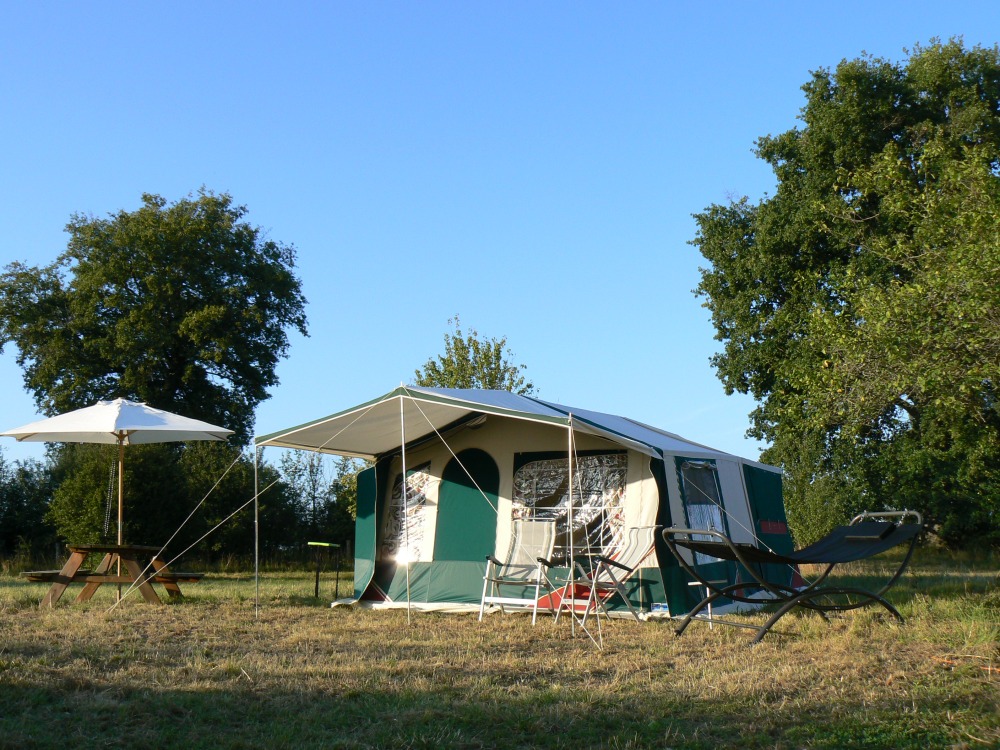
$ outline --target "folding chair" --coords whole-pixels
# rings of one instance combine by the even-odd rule
[[[878,603],[902,623],[904,617],[882,596],[901,576],[908,565],[923,527],[921,515],[915,511],[900,511],[858,514],[848,525],[837,527],[824,538],[798,551],[784,555],[747,544],[735,543],[719,531],[673,527],[662,530],[663,540],[684,570],[710,592],[684,617],[675,632],[680,637],[692,620],[707,620],[700,613],[721,597],[747,604],[776,604],[781,605],[761,627],[713,618],[713,622],[758,630],[751,644],[757,644],[779,619],[797,606],[817,612],[825,618],[828,612],[851,610]],[[834,568],[842,563],[867,559],[906,542],[910,546],[896,571],[878,591],[871,591],[857,587],[822,585]],[[725,585],[706,580],[681,554],[679,547],[708,556],[737,562],[754,580]],[[815,564],[827,566],[810,585],[799,588],[767,580],[760,566],[768,563],[792,566]]]
[[[653,552],[657,526],[632,527],[627,531],[623,545],[610,556],[599,555],[594,557],[596,564],[589,573],[578,566],[580,578],[562,587],[557,614],[557,619],[565,608],[577,616],[581,616],[580,624],[584,626],[591,611],[599,616],[601,612],[610,617],[606,604],[615,594],[619,595],[636,621],[640,621],[639,615],[629,598],[624,584]]]
[[[486,556],[486,565],[479,617],[481,622],[487,605],[497,604],[503,613],[505,605],[522,608],[532,608],[532,625],[536,622],[541,585],[549,585],[543,569],[549,567],[555,540],[555,522],[551,520],[534,520],[520,519],[513,522],[511,546],[506,561],[501,561],[491,555]],[[517,596],[502,596],[502,588],[516,588]],[[535,592],[532,599],[526,595],[531,591]]]

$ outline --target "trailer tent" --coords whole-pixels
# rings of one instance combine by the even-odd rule
[[[556,525],[556,565],[589,553],[612,555],[630,528],[670,524],[722,530],[738,542],[748,542],[783,554],[792,550],[781,494],[780,470],[721,452],[626,418],[569,407],[504,391],[400,387],[384,396],[336,414],[258,438],[256,444],[364,458],[373,464],[359,475],[355,555],[355,599],[426,608],[479,606],[486,555],[507,556],[515,518],[550,518]],[[696,595],[666,549],[658,546],[627,584],[629,599],[637,609],[685,612]],[[712,559],[694,559],[713,580],[737,576],[732,564]]]

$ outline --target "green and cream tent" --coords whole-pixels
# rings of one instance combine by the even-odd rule
[[[670,524],[723,530],[736,541],[756,544],[778,552],[791,552],[778,469],[713,449],[631,419],[557,404],[504,391],[402,386],[383,396],[332,415],[257,438],[256,444],[364,458],[372,465],[359,475],[355,555],[355,599],[426,608],[478,606],[482,592],[485,556],[506,557],[515,518],[550,519],[557,529],[554,556],[557,565],[596,554],[613,555],[631,528]],[[629,599],[641,611],[686,612],[695,594],[669,554],[658,546],[628,582]],[[736,576],[728,563],[707,559],[693,562],[707,566],[712,579]]]

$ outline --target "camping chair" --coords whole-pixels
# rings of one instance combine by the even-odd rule
[[[564,609],[571,611],[576,616],[582,616],[580,622],[585,627],[588,616],[592,611],[599,617],[602,611],[610,618],[606,604],[617,592],[636,621],[640,621],[639,615],[629,598],[624,584],[653,551],[657,526],[632,527],[627,531],[623,546],[609,556],[599,555],[594,557],[596,564],[589,573],[576,565],[581,577],[562,587],[557,614],[557,619]]]
[[[513,522],[511,546],[506,561],[502,562],[491,555],[487,555],[483,591],[479,615],[481,621],[487,604],[497,604],[504,613],[504,605],[532,608],[532,625],[536,622],[541,585],[548,583],[543,568],[551,567],[550,559],[555,541],[555,522],[550,520],[532,520],[520,519]],[[504,596],[500,590],[505,587],[516,588],[518,596]],[[529,590],[534,590],[534,598],[525,597]]]
[[[827,612],[851,610],[876,603],[881,605],[902,623],[903,617],[882,595],[900,578],[910,561],[919,535],[923,528],[922,518],[917,511],[900,511],[859,514],[848,525],[837,527],[824,538],[798,551],[783,555],[748,544],[735,543],[719,531],[671,527],[662,530],[663,540],[684,570],[706,588],[708,594],[684,617],[675,632],[679,637],[693,619],[708,620],[699,614],[721,597],[748,604],[776,603],[780,605],[763,626],[759,627],[712,618],[712,622],[758,629],[752,644],[758,643],[781,617],[798,606],[815,611],[826,619]],[[867,559],[906,542],[910,545],[897,570],[877,592],[855,587],[822,585],[838,564]],[[679,547],[708,556],[737,562],[754,580],[725,585],[707,580],[681,554]],[[760,566],[767,563],[793,566],[815,564],[826,566],[814,582],[799,588],[767,580]],[[908,517],[915,522],[906,523]]]

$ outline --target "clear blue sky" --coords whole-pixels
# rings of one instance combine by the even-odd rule
[[[786,3],[396,2],[3,3],[0,7],[0,165],[0,263],[49,264],[66,245],[63,227],[74,212],[98,216],[139,207],[143,191],[176,200],[202,187],[229,193],[272,238],[296,246],[312,336],[295,338],[271,398],[258,410],[258,435],[346,408],[392,389],[441,349],[451,315],[488,337],[504,336],[544,399],[636,418],[724,450],[756,458],[761,446],[744,438],[752,401],[726,396],[707,360],[717,348],[707,312],[691,292],[699,280],[692,213],[745,194],[756,200],[775,187],[770,171],[751,154],[755,138],[794,127],[810,71],[866,52],[899,61],[915,43],[961,35],[969,46],[998,42],[1000,3],[952,1]],[[9,345],[0,357],[0,430],[37,418]],[[40,449],[0,440],[8,459],[40,454]]]

